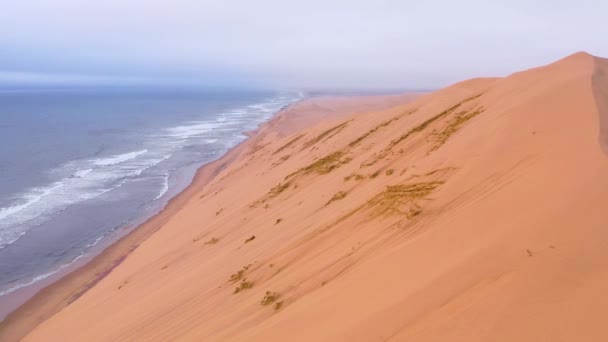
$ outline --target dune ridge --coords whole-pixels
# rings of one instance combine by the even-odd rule
[[[471,79],[418,98],[392,98],[391,106],[358,106],[337,112],[316,125],[292,124],[318,108],[314,101],[291,109],[260,129],[210,182],[197,190],[161,226],[108,275],[78,299],[33,330],[24,340],[115,341],[119,340],[292,341],[574,341],[605,341],[604,313],[608,307],[608,257],[606,219],[602,209],[608,198],[608,161],[601,147],[606,147],[607,61],[584,53],[578,53],[550,65],[513,74],[506,78]]]
[[[608,59],[597,57],[595,59],[595,67],[592,82],[595,99],[599,114],[600,126],[600,133],[599,140],[602,147],[607,154],[608,152]]]

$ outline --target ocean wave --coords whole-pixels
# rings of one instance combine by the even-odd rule
[[[74,171],[73,177],[80,178],[82,178],[89,174],[94,170],[90,168],[89,169],[79,170],[75,172]]]
[[[0,208],[0,250],[26,236],[29,230],[36,225],[42,224],[56,213],[80,202],[93,199],[135,181],[153,178],[159,178],[153,185],[159,189],[157,193],[153,192],[147,201],[162,200],[170,190],[170,180],[173,172],[186,165],[192,165],[194,157],[199,162],[209,161],[200,158],[215,158],[246,138],[243,132],[253,129],[290,103],[298,100],[302,97],[280,96],[260,103],[216,113],[215,118],[189,122],[183,122],[175,126],[162,129],[142,135],[135,151],[107,156],[97,155],[71,161],[49,172],[50,178],[56,180],[45,185],[28,189],[13,196],[13,201],[5,208]],[[94,240],[85,242],[75,252],[81,251],[77,257],[50,270],[41,270],[39,276],[35,270],[32,278],[24,278],[0,288],[0,297],[48,278],[70,266],[82,258],[111,231],[98,231],[102,235]],[[104,201],[121,197],[110,194],[103,197]],[[112,231],[124,226],[112,227]],[[210,145],[208,149],[201,148],[205,145]]]
[[[0,249],[15,242],[34,226],[42,223],[51,215],[63,210],[71,205],[98,197],[123,185],[130,180],[141,175],[144,171],[170,157],[170,155],[156,155],[145,158],[136,159],[136,157],[147,152],[143,150],[107,158],[91,160],[79,160],[70,162],[50,172],[51,174],[62,178],[47,185],[31,188],[13,196],[13,204],[0,209]]]
[[[169,189],[169,175],[168,173],[164,175],[163,179],[163,183],[162,187],[159,192],[155,199],[156,200],[160,199]]]
[[[10,216],[15,214],[33,205],[52,192],[52,191],[60,186],[60,184],[56,183],[46,188],[35,188],[31,191],[25,195],[23,197],[22,203],[17,204],[4,208],[0,208],[0,220],[3,220]]]
[[[33,188],[29,190],[21,196],[20,203],[4,208],[0,209],[0,250],[16,241],[25,234],[30,227],[24,227],[23,224],[46,214],[58,212],[67,206],[71,204],[96,197],[108,191],[109,189],[100,188],[83,191],[82,186],[77,184],[82,183],[82,178],[68,177],[44,187]]]
[[[141,149],[126,153],[72,161],[50,172],[55,181],[45,185],[28,189],[13,196],[13,200],[6,208],[0,208],[0,249],[18,240],[34,225],[41,224],[52,215],[74,204],[95,198],[120,187],[132,180],[140,178],[144,172],[170,158],[176,153],[184,150],[184,148],[216,143],[223,146],[214,153],[221,153],[245,139],[243,132],[256,127],[286,105],[301,98],[296,97],[280,96],[263,102],[221,112],[216,114],[214,119],[210,119],[185,123],[142,136]],[[145,176],[163,177],[163,182],[159,184],[158,194],[152,200],[159,200],[169,189],[169,172],[181,166],[169,161],[166,166],[158,166]]]
[[[167,129],[168,135],[179,138],[189,138],[195,136],[199,136],[203,134],[208,133],[220,127],[221,123],[216,122],[212,122],[202,121],[204,122],[199,122],[189,125],[183,125]]]
[[[121,154],[105,158],[101,158],[92,160],[92,164],[98,166],[106,166],[115,165],[135,158],[143,154],[148,152],[148,149],[141,150],[122,154]]]
[[[87,245],[86,247],[89,248],[97,245],[105,236],[106,235],[101,235],[101,236],[97,238],[94,242]]]
[[[28,281],[16,284],[17,285],[12,286],[0,291],[0,296],[3,296],[7,294],[11,293],[24,287],[28,286],[45,279],[57,273],[76,262],[86,255],[84,252],[83,252],[70,262],[63,264],[54,270],[37,276]]]

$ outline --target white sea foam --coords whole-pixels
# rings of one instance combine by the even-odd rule
[[[99,237],[92,243],[87,245],[86,247],[89,248],[94,246],[98,244],[105,236],[106,235],[103,235]]]
[[[33,189],[23,197],[23,201],[20,203],[15,205],[0,209],[0,220],[3,220],[10,216],[15,214],[35,204],[54,190],[60,186],[60,184],[54,183],[50,187],[44,188],[37,188]]]
[[[84,177],[93,171],[93,169],[89,168],[90,169],[79,170],[75,172],[74,171],[73,177],[82,178]]]
[[[220,142],[225,148],[229,148],[246,138],[241,132],[254,128],[263,121],[271,117],[273,113],[288,104],[300,98],[281,96],[267,101],[219,113],[215,119],[192,122],[169,128],[143,138],[141,150],[93,159],[75,160],[51,172],[54,178],[58,180],[43,186],[35,187],[14,195],[12,203],[0,210],[0,249],[18,240],[34,224],[40,224],[53,214],[73,204],[94,198],[119,187],[140,176],[143,172],[168,159],[185,146]],[[163,180],[156,199],[160,198],[169,190],[168,171],[161,169],[152,172],[162,171]]]
[[[0,230],[0,249],[15,242],[24,235],[27,233],[24,231],[13,228],[7,228],[9,229],[4,229]]]
[[[97,166],[104,166],[115,165],[135,158],[149,151],[145,149],[142,150],[121,154],[109,157],[92,160],[92,163]]]
[[[212,131],[217,128],[221,125],[216,122],[200,122],[189,125],[184,125],[171,128],[167,129],[169,136],[180,138],[187,138],[204,134]]]
[[[12,205],[0,209],[0,250],[18,239],[35,224],[43,223],[49,216],[64,209],[73,204],[92,199],[121,186],[130,179],[138,176],[147,169],[170,157],[170,155],[156,155],[149,158],[135,158],[147,152],[147,150],[142,150],[109,158],[89,160],[72,161],[49,173],[55,175],[68,174],[58,180],[45,186],[35,187],[13,196],[14,200]]]
[[[165,175],[163,178],[163,185],[161,189],[155,199],[156,200],[160,199],[169,189],[169,174],[165,174]]]
[[[109,190],[102,188],[91,188],[90,185],[91,180],[85,178],[67,177],[44,187],[40,187],[31,189],[21,196],[22,199],[20,203],[0,210],[0,249],[18,240],[26,232],[28,228],[21,225],[42,215],[56,212],[61,210],[71,204],[96,197]]]
[[[87,254],[83,252],[70,262],[67,263],[60,266],[54,270],[37,276],[28,281],[18,284],[0,291],[0,297],[10,293],[22,288],[33,284],[39,281],[46,279],[51,276],[59,272],[79,260]]]

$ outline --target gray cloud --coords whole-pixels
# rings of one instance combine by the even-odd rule
[[[23,0],[0,3],[0,82],[10,82],[11,73],[39,74],[48,79],[48,74],[64,74],[95,78],[140,79],[154,82],[231,83],[280,87],[432,88],[470,77],[505,74],[527,67],[549,62],[579,50],[608,56],[605,38],[608,32],[603,16],[608,9],[607,2],[581,0],[577,2],[539,0],[532,4],[524,0],[496,1],[467,0],[457,1],[352,1],[335,0],[282,1],[134,0],[129,1],[109,0],[92,2],[75,0]]]

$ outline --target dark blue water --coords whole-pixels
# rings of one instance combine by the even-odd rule
[[[183,178],[191,177],[197,167],[218,157],[245,138],[243,132],[254,129],[283,107],[301,98],[302,94],[258,92],[131,92],[98,93],[54,92],[0,93],[0,296],[46,277],[81,257],[105,236],[131,222],[145,210],[167,201]]]

